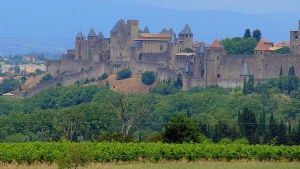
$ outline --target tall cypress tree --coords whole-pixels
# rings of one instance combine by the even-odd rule
[[[247,91],[248,89],[247,94],[249,94],[254,92],[254,77],[255,76],[251,75],[248,81],[247,86]]]
[[[282,66],[281,64],[280,71],[279,80],[278,87],[281,92],[283,92],[284,87],[283,86],[282,82],[283,70]]]
[[[276,121],[274,119],[273,112],[272,112],[269,123],[269,128],[270,140],[271,140],[277,136],[278,128]]]
[[[244,77],[243,80],[243,94],[246,95],[247,95],[248,89],[248,85],[246,79],[246,77]]]
[[[280,145],[287,144],[287,138],[285,124],[284,126],[283,121],[280,121],[282,122],[278,125],[277,140],[277,144]]]

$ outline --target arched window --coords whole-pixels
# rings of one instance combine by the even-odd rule
[[[217,76],[217,78],[220,78],[221,77],[219,73]]]
[[[142,60],[142,54],[139,55],[139,60]]]

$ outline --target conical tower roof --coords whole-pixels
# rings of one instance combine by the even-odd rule
[[[185,73],[190,73],[191,71],[190,64],[189,60],[186,64],[185,69]]]
[[[205,54],[206,52],[206,50],[204,42],[201,42],[199,47],[196,52],[198,54]]]
[[[92,27],[88,35],[88,37],[96,37],[97,36],[94,29]]]
[[[241,72],[240,76],[251,76],[252,74],[249,68],[248,67],[246,61],[244,65],[244,66]]]
[[[218,40],[216,38],[211,46],[213,48],[221,48],[221,46]]]
[[[164,29],[159,33],[162,34],[168,34],[168,30],[166,28],[162,28]]]
[[[76,37],[77,38],[85,38],[82,32],[83,31],[79,31]]]
[[[146,26],[143,31],[143,33],[150,33],[150,30],[149,30],[148,26]]]
[[[126,22],[122,19],[120,19],[116,24],[111,31],[112,32],[118,32],[121,28],[122,26],[126,25]]]
[[[105,38],[103,34],[101,33],[103,32],[99,32],[98,37],[99,38],[104,39]]]
[[[171,44],[177,44],[178,43],[177,38],[175,33],[172,33],[172,35],[168,43]]]
[[[169,34],[173,34],[174,31],[171,27],[168,31]]]
[[[182,35],[192,35],[193,34],[188,24],[186,24],[184,28],[179,34]]]

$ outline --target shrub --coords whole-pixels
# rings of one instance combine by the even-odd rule
[[[117,80],[121,80],[125,79],[130,78],[132,74],[131,70],[127,69],[124,69],[117,72],[117,77],[116,78]]]
[[[228,138],[224,138],[220,140],[219,143],[220,144],[232,144],[232,141]]]
[[[241,144],[248,145],[249,143],[249,141],[245,138],[241,138],[236,140],[235,139],[234,144]]]
[[[52,80],[54,78],[50,75],[45,75],[47,76],[44,76],[40,82],[44,82]]]
[[[155,77],[154,72],[150,71],[147,71],[142,74],[142,79],[141,79],[144,84],[147,85],[152,85],[154,83],[155,79]]]
[[[99,81],[104,80],[108,78],[108,74],[107,73],[103,73],[98,79]]]

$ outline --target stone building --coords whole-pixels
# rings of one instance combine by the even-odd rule
[[[105,38],[101,32],[97,35],[94,29],[91,29],[86,38],[80,30],[78,33],[75,42],[75,50],[70,50],[63,56],[61,60],[49,60],[46,65],[48,73],[61,78],[65,75],[74,79],[68,83],[64,83],[70,84],[76,80],[81,80],[82,76],[70,76],[70,75],[85,71],[90,78],[96,78],[100,76],[104,73],[116,73],[118,70],[126,68],[131,69],[133,73],[141,73],[145,71],[155,71],[157,81],[169,80],[167,79],[175,80],[179,74],[183,74],[184,89],[188,89],[198,86],[209,86],[236,87],[242,85],[242,78],[245,76],[254,75],[256,81],[263,82],[271,78],[278,77],[281,65],[285,74],[291,66],[295,67],[298,76],[300,73],[300,54],[299,31],[291,31],[290,42],[290,48],[293,54],[284,55],[272,54],[271,49],[275,47],[274,44],[267,41],[261,41],[256,48],[253,55],[228,55],[217,39],[210,45],[206,45],[202,42],[198,42],[194,43],[193,38],[194,36],[188,24],[186,24],[181,32],[177,36],[172,27],[168,30],[164,28],[160,33],[151,33],[149,28],[147,27],[140,31],[138,20],[129,20],[126,22],[123,20],[119,20],[110,32],[110,38]]]

